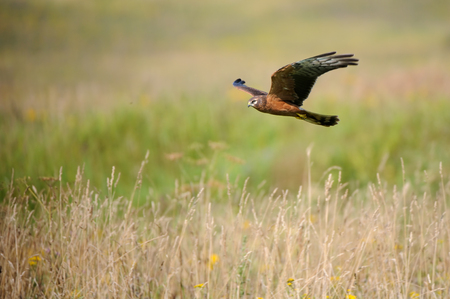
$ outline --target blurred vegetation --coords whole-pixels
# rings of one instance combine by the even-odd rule
[[[212,184],[223,186],[227,173],[232,181],[250,177],[250,186],[266,185],[295,189],[306,180],[306,150],[311,144],[315,181],[323,180],[324,172],[342,170],[343,180],[355,185],[376,180],[377,172],[391,182],[402,182],[401,157],[412,176],[437,167],[441,161],[447,170],[450,163],[450,131],[448,124],[450,104],[449,67],[450,38],[449,1],[383,1],[374,3],[349,0],[339,2],[325,1],[212,1],[134,1],[0,1],[0,167],[3,185],[9,184],[14,170],[14,178],[25,178],[33,184],[44,184],[41,177],[58,177],[62,166],[65,180],[75,180],[76,169],[80,166],[94,187],[106,189],[105,179],[113,168],[121,173],[119,194],[130,194],[147,149],[149,166],[143,174],[144,193],[161,196],[173,188],[176,180],[184,188],[196,188],[192,184],[206,178]],[[360,66],[330,73],[320,79],[305,105],[307,109],[326,114],[339,114],[341,121],[337,127],[322,128],[292,119],[267,116],[246,108],[247,95],[232,89],[231,84],[238,77],[245,79],[249,85],[268,90],[270,85],[270,74],[282,65],[332,50],[355,53],[361,60]]]

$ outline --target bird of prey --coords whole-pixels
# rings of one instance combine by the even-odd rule
[[[248,107],[252,107],[263,113],[285,116],[290,116],[315,124],[328,127],[336,125],[339,120],[338,116],[323,115],[311,112],[302,108],[303,103],[310,93],[313,86],[319,76],[329,71],[340,68],[344,68],[350,65],[357,65],[359,60],[354,58],[352,54],[335,55],[337,52],[329,52],[286,65],[275,72],[271,78],[272,84],[269,93],[251,87],[245,86],[245,81],[238,79],[234,81],[233,86],[254,96],[248,102]]]

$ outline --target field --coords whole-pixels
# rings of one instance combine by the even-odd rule
[[[435,0],[429,6],[417,1],[363,3],[355,0],[333,1],[194,1],[45,1],[0,1],[0,298],[445,298],[450,296],[450,179],[450,117],[450,37],[449,2]],[[293,119],[265,115],[245,106],[249,96],[231,87],[236,77],[259,89],[269,90],[271,74],[284,64],[329,51],[350,52],[360,59],[360,66],[330,72],[319,79],[304,107],[318,113],[340,115],[340,125],[328,129]]]

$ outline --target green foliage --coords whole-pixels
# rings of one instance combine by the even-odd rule
[[[435,100],[433,105],[417,101],[408,103],[392,101],[372,108],[361,102],[350,105],[329,105],[325,107],[315,107],[316,111],[326,110],[339,112],[341,123],[332,129],[315,126],[294,119],[267,116],[246,108],[243,102],[233,103],[224,98],[214,103],[205,98],[188,99],[184,97],[182,106],[165,101],[155,101],[144,107],[138,104],[122,107],[108,113],[73,114],[62,120],[17,120],[3,114],[0,129],[8,134],[2,134],[0,153],[3,162],[2,175],[4,181],[8,181],[14,168],[16,178],[28,176],[35,179],[39,177],[57,177],[62,166],[64,179],[73,180],[78,166],[84,167],[85,176],[97,187],[106,186],[104,179],[114,166],[117,173],[121,173],[122,194],[129,194],[133,187],[141,162],[149,150],[149,168],[143,173],[144,186],[161,195],[171,189],[176,179],[183,185],[199,180],[204,173],[212,180],[216,177],[221,181],[228,172],[230,179],[251,177],[250,185],[257,185],[268,179],[269,185],[295,189],[304,182],[306,163],[306,147],[313,145],[312,160],[319,179],[328,168],[335,167],[342,170],[343,177],[346,181],[364,183],[375,181],[377,172],[390,181],[400,183],[402,178],[400,157],[414,171],[422,172],[435,167],[441,162],[448,166],[450,159],[448,150],[450,134],[443,111],[450,109],[448,100]],[[326,98],[318,101],[326,104]]]

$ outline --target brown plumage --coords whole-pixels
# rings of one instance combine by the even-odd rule
[[[328,127],[336,125],[340,119],[336,116],[323,115],[307,111],[301,107],[304,101],[308,96],[318,77],[323,74],[329,71],[340,68],[344,68],[350,65],[357,65],[359,60],[354,58],[352,54],[333,55],[337,52],[329,52],[286,65],[275,72],[272,76],[272,84],[269,93],[267,93],[245,85],[245,81],[238,79],[234,81],[233,86],[239,89],[249,93],[253,96],[248,102],[248,107],[252,107],[263,113],[285,116],[291,116],[311,123]]]

